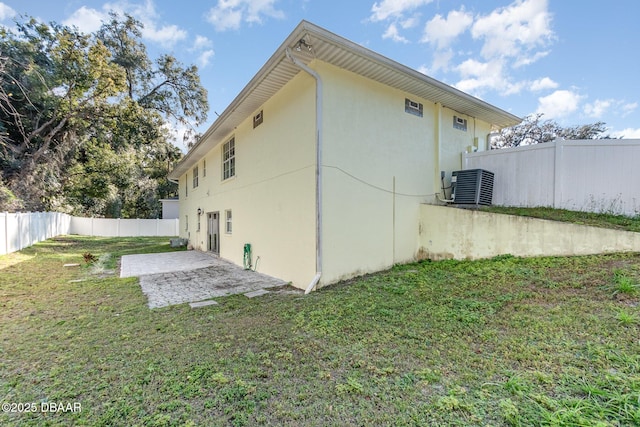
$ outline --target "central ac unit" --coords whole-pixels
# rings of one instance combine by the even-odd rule
[[[494,175],[492,172],[481,169],[470,169],[468,170],[454,171],[451,178],[452,192],[451,198],[454,204],[463,205],[492,205]]]

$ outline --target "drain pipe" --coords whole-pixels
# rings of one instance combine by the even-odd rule
[[[305,294],[309,294],[317,285],[322,275],[322,165],[322,90],[323,86],[321,77],[318,73],[297,59],[292,55],[289,46],[286,49],[286,55],[289,60],[302,70],[306,72],[316,80],[316,273],[310,284],[306,287]]]

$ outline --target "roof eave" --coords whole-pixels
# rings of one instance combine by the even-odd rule
[[[512,126],[521,122],[521,118],[426,75],[390,59],[307,21],[303,20],[298,25],[277,49],[257,73],[241,91],[168,175],[169,179],[177,180],[191,168],[203,156],[214,147],[243,120],[247,118],[249,113],[242,117],[235,117],[238,109],[248,110],[244,105],[256,90],[282,62],[286,60],[286,49],[292,46],[304,37],[309,36],[350,52],[367,60],[428,85],[459,100],[463,100],[485,112],[495,119],[489,120],[482,117],[477,117],[500,128]],[[292,65],[281,65],[280,69],[292,67],[288,75],[289,80],[300,71]],[[443,104],[444,106],[456,110],[455,106]],[[308,62],[313,58],[307,58]]]

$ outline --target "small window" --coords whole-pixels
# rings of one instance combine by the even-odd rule
[[[453,127],[458,130],[467,131],[467,119],[464,119],[460,117],[454,116],[453,119]]]
[[[206,159],[203,159],[203,169],[202,167],[203,171],[202,171],[203,173],[203,177],[206,177]]]
[[[415,115],[419,117],[423,117],[423,104],[415,101],[413,101],[407,98],[405,98],[405,112]]]
[[[197,188],[198,186],[199,175],[198,166],[196,165],[193,169],[193,188]]]
[[[254,129],[258,126],[263,122],[263,111],[261,110],[260,112],[253,117],[253,127]]]
[[[226,210],[225,213],[225,230],[227,234],[231,234],[232,232],[232,211],[230,210]]]
[[[231,138],[228,142],[224,144],[223,149],[223,180],[225,180],[235,176],[235,139]]]
[[[188,215],[185,215],[185,231],[188,231],[189,227],[188,229]]]
[[[188,174],[189,173],[185,174],[185,199],[188,195]]]

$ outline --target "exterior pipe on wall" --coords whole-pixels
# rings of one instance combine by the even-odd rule
[[[322,79],[318,73],[297,59],[291,54],[291,50],[287,46],[286,51],[286,55],[289,60],[298,67],[313,77],[316,81],[316,274],[306,289],[304,294],[308,294],[317,286],[322,274],[322,96],[323,90]]]

